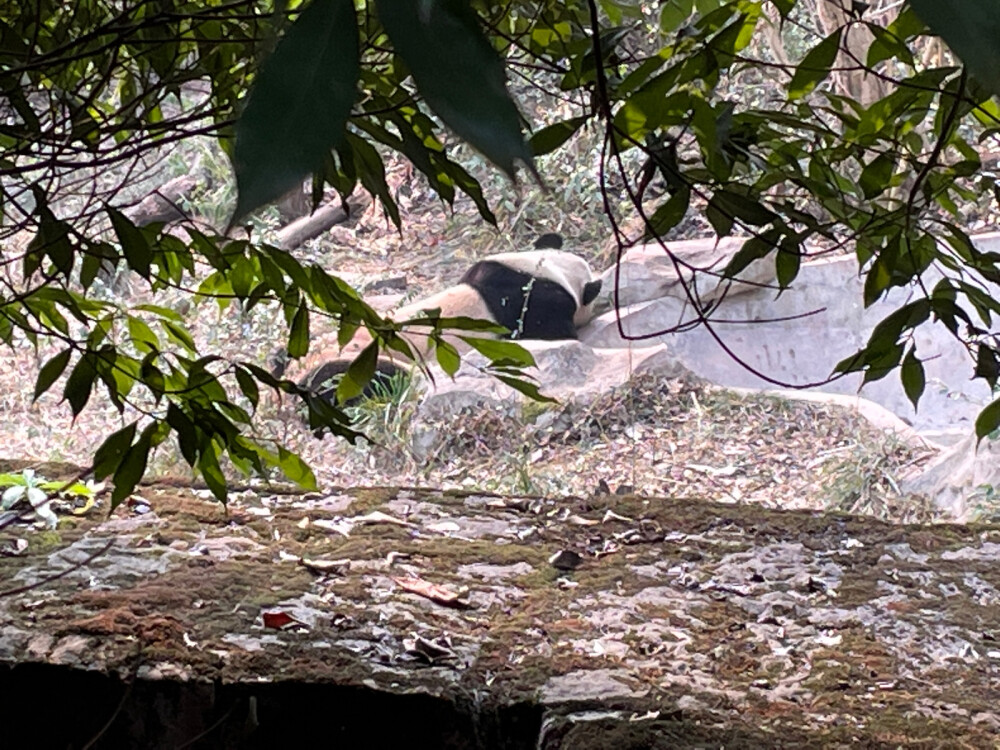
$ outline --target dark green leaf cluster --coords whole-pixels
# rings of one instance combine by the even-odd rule
[[[780,19],[768,18],[761,2],[700,3],[689,0],[665,4],[659,19],[668,41],[656,55],[628,67],[604,71],[602,111],[608,115],[609,166],[638,151],[644,167],[633,198],[646,217],[646,239],[666,236],[699,204],[719,237],[738,232],[750,236],[723,272],[736,279],[750,264],[773,256],[779,293],[792,285],[811,247],[854,249],[865,281],[863,303],[868,307],[895,288],[912,289],[919,299],[900,308],[875,329],[865,347],[836,366],[834,375],[862,371],[865,383],[899,370],[904,390],[916,407],[927,381],[913,334],[920,325],[942,325],[969,349],[977,376],[996,388],[1000,347],[997,331],[999,266],[997,254],[980,252],[962,229],[962,207],[998,190],[992,175],[984,173],[977,142],[997,135],[1000,111],[996,103],[997,12],[982,5],[918,3],[900,8],[884,26],[866,17],[859,5],[845,25],[818,35],[795,65],[761,59],[758,38],[765,25],[777,23],[779,30],[809,22],[802,2],[775,3]],[[933,40],[915,10],[953,45],[975,77],[947,56],[936,66],[923,61],[919,52]],[[876,94],[863,101],[841,94],[831,80],[854,72],[877,78]],[[735,78],[758,81],[770,90],[735,102],[721,93]],[[976,426],[980,438],[998,426],[1000,411],[990,406]],[[864,30],[871,43],[862,61],[846,39]],[[699,323],[711,326],[710,310],[691,292]],[[657,179],[665,193],[649,202],[643,191]]]
[[[507,91],[503,62],[482,31],[480,18],[463,0],[432,0],[420,4],[402,0],[379,0],[359,18],[353,0],[327,0],[310,4],[286,34],[260,72],[236,129],[234,164],[239,191],[235,217],[276,199],[308,175],[315,174],[347,196],[358,182],[381,201],[396,224],[400,224],[399,212],[386,184],[383,160],[372,142],[406,154],[444,200],[453,201],[456,188],[471,196],[486,220],[495,221],[474,179],[448,156],[428,109],[513,178],[516,164],[531,165],[532,150],[522,135],[520,115]]]

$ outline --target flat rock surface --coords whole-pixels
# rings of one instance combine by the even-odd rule
[[[134,684],[137,695],[158,695],[158,714],[184,715],[196,730],[237,722],[255,742],[202,744],[193,747],[272,746],[274,689],[294,685],[297,706],[308,705],[308,688],[352,690],[325,704],[332,737],[367,737],[369,747],[390,746],[408,736],[412,747],[662,748],[713,747],[995,747],[1000,729],[1000,528],[890,526],[870,519],[698,502],[628,497],[560,498],[510,497],[391,488],[299,494],[249,489],[232,497],[228,510],[194,490],[160,484],[142,488],[143,501],[122,506],[107,520],[65,516],[57,532],[41,532],[15,525],[2,529],[3,539],[27,538],[25,553],[0,557],[0,643],[4,696],[23,695],[27,671],[48,664],[50,684],[85,670]],[[175,697],[177,686],[215,686],[205,705],[219,705],[226,690],[250,690],[261,702],[251,726],[243,708],[214,722]],[[43,710],[35,701],[5,698],[8,716]],[[383,712],[358,730],[358,700]],[[110,716],[96,715],[97,733]]]

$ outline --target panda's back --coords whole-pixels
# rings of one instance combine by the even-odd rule
[[[515,269],[495,260],[483,260],[474,264],[461,279],[461,283],[473,288],[482,300],[494,322],[507,328],[514,338],[552,340],[576,338],[576,328],[573,321],[578,306],[575,296],[558,282]]]

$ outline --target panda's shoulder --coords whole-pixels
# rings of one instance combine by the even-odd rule
[[[463,315],[475,317],[481,313],[483,309],[482,294],[476,287],[464,281],[449,287],[426,298],[399,308],[391,314],[394,320],[400,321],[423,316],[424,311],[440,309],[443,316],[450,317]]]
[[[460,285],[464,285],[474,290],[481,295],[487,294],[492,290],[503,289],[509,286],[520,288],[533,276],[530,272],[519,267],[517,263],[507,262],[497,256],[491,256],[475,262],[465,273],[460,280]]]
[[[503,276],[505,268],[507,274],[521,274],[536,278],[544,278],[569,284],[577,279],[589,279],[592,275],[589,265],[582,257],[570,252],[554,250],[527,250],[529,251],[502,253],[488,256],[479,261],[470,268],[467,277],[481,276],[487,273],[498,277]]]

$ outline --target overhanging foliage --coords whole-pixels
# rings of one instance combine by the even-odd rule
[[[136,309],[94,293],[102,268],[126,266],[156,291],[177,288],[227,304],[281,306],[293,357],[308,350],[312,317],[331,316],[346,335],[365,324],[379,336],[376,346],[407,352],[406,342],[341,280],[276,248],[192,230],[189,241],[127,219],[122,189],[137,168],[174,142],[206,133],[218,136],[233,155],[239,191],[237,219],[312,174],[316,199],[329,184],[345,198],[359,185],[375,196],[398,225],[402,219],[385,177],[384,156],[390,150],[406,156],[444,202],[467,194],[487,222],[496,220],[479,184],[448,152],[455,132],[508,173],[564,146],[586,127],[604,135],[598,168],[605,191],[623,191],[643,218],[648,238],[661,237],[700,209],[720,236],[740,230],[751,237],[725,272],[733,276],[750,263],[772,258],[781,291],[793,283],[810,246],[856,253],[868,306],[896,287],[912,288],[916,297],[876,328],[864,349],[835,366],[836,373],[863,372],[866,383],[898,370],[915,405],[926,383],[914,332],[920,325],[943,325],[969,349],[971,374],[996,388],[1000,370],[998,254],[979,252],[962,229],[961,204],[996,188],[979,152],[997,133],[995,47],[946,20],[939,30],[971,64],[968,71],[948,53],[925,54],[933,39],[910,6],[840,6],[823,0],[673,0],[654,10],[625,0],[495,3],[314,0],[310,3],[79,0],[72,4],[41,0],[0,9],[2,234],[5,275],[0,287],[0,339],[62,342],[37,379],[36,397],[67,375],[62,391],[76,415],[99,386],[119,408],[141,405],[136,420],[107,439],[95,456],[95,473],[116,480],[115,502],[125,497],[142,475],[150,450],[172,436],[218,497],[225,498],[224,455],[246,471],[275,467],[308,484],[312,474],[293,454],[252,437],[248,429],[263,386],[301,397],[313,424],[356,439],[344,412],[259,366],[199,350],[177,311],[149,303]],[[560,122],[523,123],[504,81],[504,68],[522,83],[586,103]],[[507,383],[528,360],[487,346]],[[118,182],[67,201],[68,192],[114,167]],[[373,370],[374,348],[351,373],[346,391],[356,390]],[[1000,408],[995,401],[976,422],[981,438],[1000,425]],[[689,288],[699,323],[713,329],[711,309]],[[816,17],[825,2],[839,12],[832,26],[813,27]],[[953,3],[951,18],[977,19],[981,6]],[[431,337],[439,342],[443,323],[476,330],[471,321],[432,321]],[[439,344],[437,358],[450,371],[457,366],[452,349]],[[744,98],[731,95],[736,79],[755,91]],[[931,287],[923,281],[930,268],[944,275]],[[850,76],[864,80],[861,92],[852,90]],[[617,237],[621,218],[608,212]]]

